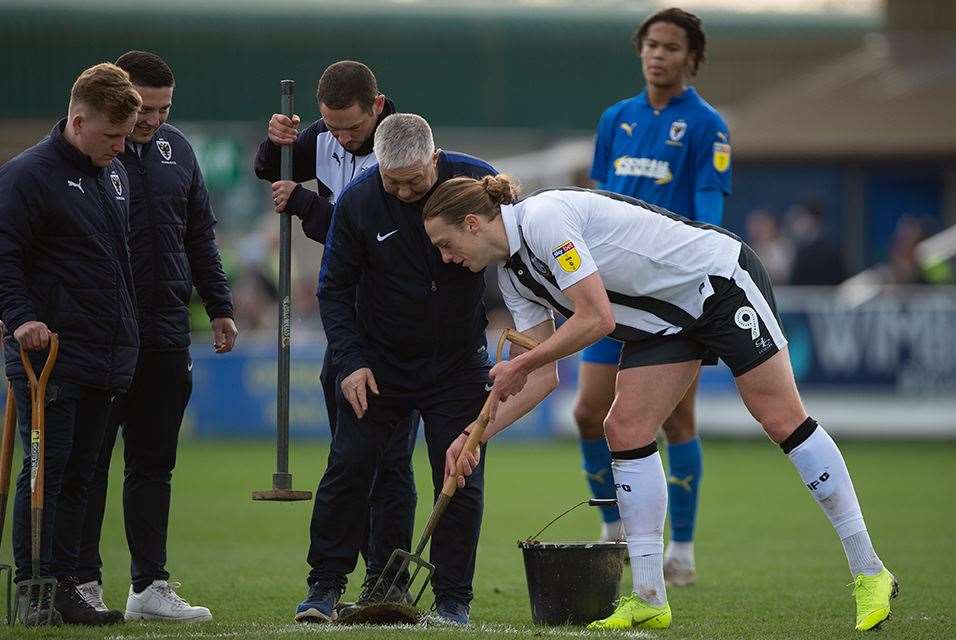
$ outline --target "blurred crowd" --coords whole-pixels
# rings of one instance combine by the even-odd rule
[[[775,284],[801,286],[831,286],[840,284],[853,275],[848,270],[836,236],[828,229],[825,211],[819,202],[810,200],[792,205],[781,214],[766,208],[755,209],[746,216],[744,233],[745,239],[760,257]],[[917,248],[921,242],[939,230],[935,221],[912,213],[901,216],[890,239],[885,259],[868,270],[868,281],[890,285],[953,284],[953,269],[950,261],[924,265],[919,258]]]

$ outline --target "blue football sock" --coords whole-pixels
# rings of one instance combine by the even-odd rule
[[[668,482],[669,511],[671,523],[671,539],[678,542],[687,542],[693,540],[698,501],[699,486],[702,474],[702,451],[699,437],[687,442],[668,446],[669,473]]]
[[[580,441],[583,460],[583,466],[592,495],[596,498],[616,498],[616,491],[611,468],[611,456],[605,437],[591,439],[584,439]],[[620,520],[620,515],[617,507],[600,507],[603,522],[608,523]]]

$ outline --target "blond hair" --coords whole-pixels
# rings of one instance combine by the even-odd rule
[[[453,178],[439,185],[427,202],[423,210],[423,220],[439,217],[448,224],[458,226],[462,224],[466,215],[471,214],[479,215],[492,220],[500,214],[500,205],[513,203],[517,198],[519,191],[518,184],[505,174],[499,174],[494,176],[486,176],[478,180],[466,177]]]
[[[102,114],[113,124],[123,123],[140,109],[142,102],[140,95],[133,87],[128,73],[113,63],[100,63],[83,71],[73,84],[70,96],[70,111],[74,109],[76,105],[83,104]]]

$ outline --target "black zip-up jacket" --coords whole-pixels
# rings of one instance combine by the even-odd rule
[[[482,366],[488,362],[485,332],[487,322],[483,302],[484,284],[483,273],[474,273],[458,265],[443,263],[439,251],[431,244],[423,225],[422,210],[430,193],[415,203],[405,203],[385,192],[377,164],[347,188],[338,199],[325,247],[318,288],[321,315],[335,368],[343,378],[363,367],[370,367],[379,385],[413,391],[442,381],[454,372]],[[437,185],[457,175],[478,178],[497,173],[488,163],[467,155],[442,151],[439,156]]]
[[[358,178],[376,163],[373,153],[373,135],[355,152],[346,151],[328,129],[323,120],[319,119],[300,132],[293,146],[293,181],[301,183],[314,179],[318,180],[318,193],[299,185],[293,190],[284,210],[300,218],[303,231],[307,237],[321,243],[325,242],[337,198],[351,181]],[[255,172],[258,177],[273,182],[280,180],[281,147],[267,138],[260,144],[255,161]],[[387,99],[376,124],[395,112],[394,104]]]
[[[141,347],[143,351],[181,350],[188,348],[190,340],[189,304],[194,284],[203,301],[209,318],[234,317],[230,291],[222,266],[214,230],[216,219],[211,209],[202,173],[190,143],[179,130],[168,124],[163,124],[149,143],[135,147],[128,141],[124,152],[120,157],[128,171],[131,189],[130,220],[130,238],[131,258],[139,309]]]
[[[135,298],[128,243],[129,185],[125,168],[117,159],[100,169],[64,138],[65,118],[53,128],[51,135],[0,167],[0,315],[8,330],[3,340],[7,377],[25,377],[14,332],[27,321],[41,321],[60,336],[59,356],[52,375],[57,379],[112,391],[127,390],[135,368],[139,345]],[[47,353],[33,352],[32,363],[38,376]]]

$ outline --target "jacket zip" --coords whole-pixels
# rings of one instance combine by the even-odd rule
[[[143,182],[143,195],[146,205],[149,230],[151,237],[151,248],[150,252],[151,266],[151,280],[149,290],[149,297],[150,321],[149,330],[151,342],[158,345],[159,339],[156,318],[156,294],[159,275],[158,253],[155,249],[159,246],[152,194],[149,184],[149,177],[145,156],[151,144],[143,144],[142,155],[136,154],[133,148],[133,155],[136,159],[138,170]],[[130,209],[132,214],[132,201]]]
[[[119,253],[116,243],[116,238],[122,236],[122,230],[114,219],[115,215],[113,204],[110,200],[103,185],[103,180],[97,175],[96,184],[102,202],[107,219],[107,224],[112,227],[114,239],[111,243],[113,251],[112,261],[115,276],[114,287],[114,302],[118,311],[121,307],[120,285],[126,285],[119,262]],[[116,350],[116,343],[120,316],[114,316],[110,353],[108,355],[107,371],[105,383],[105,387],[111,387],[111,383],[113,367],[113,361]],[[106,172],[101,170],[101,174]]]

